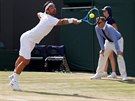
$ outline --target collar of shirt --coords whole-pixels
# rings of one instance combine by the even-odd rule
[[[108,22],[106,22],[103,28],[103,30],[105,30],[107,23]]]

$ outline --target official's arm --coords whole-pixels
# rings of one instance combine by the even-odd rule
[[[95,29],[97,36],[101,49],[102,50],[104,50],[104,45],[105,41],[103,37],[101,36],[99,31],[97,26],[96,28],[95,26]]]

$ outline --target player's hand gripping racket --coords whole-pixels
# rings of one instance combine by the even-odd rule
[[[82,21],[86,22],[91,25],[96,25],[97,24],[99,20],[95,19],[98,17],[100,17],[100,15],[99,10],[95,7],[93,7],[87,14],[83,19],[79,20],[79,22],[83,22]]]

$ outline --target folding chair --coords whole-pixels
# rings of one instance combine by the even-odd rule
[[[47,52],[46,50],[47,56],[45,59],[45,66],[46,70],[50,72],[53,71],[62,71],[63,69],[62,65],[63,63],[65,54],[64,45],[56,46],[52,45],[48,45],[47,48]]]

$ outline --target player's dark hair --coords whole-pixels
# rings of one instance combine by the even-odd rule
[[[50,3],[53,3],[53,1],[47,1],[44,5],[43,7],[45,11],[46,6]]]

